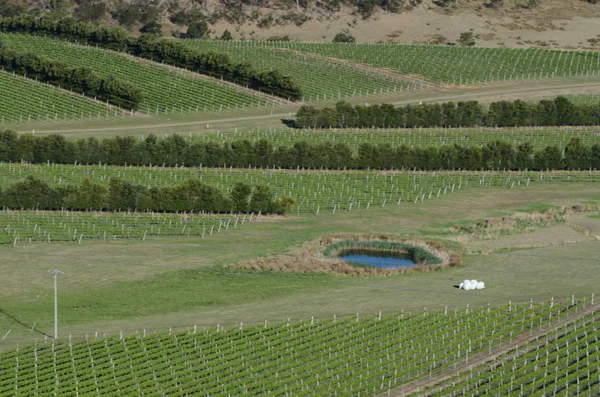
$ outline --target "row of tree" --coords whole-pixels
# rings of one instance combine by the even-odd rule
[[[28,52],[20,52],[7,47],[0,40],[0,67],[7,71],[14,72],[20,75],[54,85],[98,99],[129,110],[137,110],[142,100],[142,94],[139,88],[132,84],[112,76],[105,79],[100,78],[92,70],[83,67],[71,68],[64,63]]]
[[[60,19],[38,18],[25,14],[18,17],[0,18],[0,31],[39,34],[47,34],[70,39],[83,43],[96,45],[104,48],[126,52],[140,57],[170,64],[196,72],[227,80],[247,87],[291,100],[299,100],[302,96],[301,88],[288,76],[284,76],[277,71],[261,72],[254,70],[249,63],[233,63],[226,54],[211,52],[201,53],[189,47],[180,41],[164,39],[153,35],[143,35],[138,38],[129,36],[125,31],[119,28],[98,27],[69,18]]]
[[[285,213],[291,211],[296,202],[292,197],[274,198],[273,192],[265,185],[252,186],[242,182],[235,184],[228,196],[216,187],[204,184],[197,180],[189,180],[179,185],[163,187],[149,187],[138,185],[116,178],[110,180],[108,187],[95,183],[86,178],[81,185],[70,185],[53,187],[41,179],[30,176],[22,181],[10,185],[0,191],[0,207],[12,209],[29,209],[52,210],[58,209],[120,211],[130,210],[143,211],[180,212],[184,211],[222,213],[232,212],[241,213]]]
[[[475,101],[453,103],[408,105],[395,107],[390,104],[365,106],[339,102],[334,107],[318,109],[312,106],[303,105],[296,114],[295,126],[302,128],[326,128],[337,127],[341,128],[352,127],[358,128],[389,127],[409,128],[421,127],[518,126],[588,125],[600,125],[600,104],[586,105],[573,103],[564,97],[560,96],[552,100],[545,100],[530,103],[519,100],[493,102],[487,108]]]
[[[118,137],[101,139],[91,138],[68,141],[61,135],[36,136],[29,134],[18,135],[11,130],[0,131],[0,162],[57,163],[68,164],[155,165],[173,166],[177,165],[217,167],[225,166],[240,167],[322,168],[333,169],[396,169],[445,170],[464,169],[473,170],[490,169],[537,170],[584,169],[600,169],[600,143],[585,146],[578,137],[572,138],[566,147],[550,146],[537,150],[528,142],[516,146],[509,142],[495,141],[479,146],[448,145],[423,147],[411,147],[404,145],[393,147],[388,144],[361,144],[355,153],[347,144],[326,142],[313,144],[305,141],[299,141],[290,146],[275,147],[271,142],[263,139],[253,143],[247,140],[219,144],[214,142],[192,142],[177,135],[161,138],[151,135],[142,141],[133,137]]]

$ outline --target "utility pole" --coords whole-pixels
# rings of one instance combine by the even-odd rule
[[[58,312],[57,291],[57,277],[59,274],[63,274],[65,273],[56,269],[49,270],[49,271],[52,275],[53,273],[54,283],[54,340],[57,340],[58,336]]]

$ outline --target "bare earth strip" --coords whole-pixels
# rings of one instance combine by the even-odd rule
[[[417,393],[420,395],[427,395],[422,393],[423,390],[450,379],[461,373],[468,372],[479,366],[482,366],[495,360],[499,357],[517,348],[535,340],[551,332],[553,332],[586,316],[597,312],[600,306],[596,302],[590,304],[581,310],[570,316],[559,320],[557,322],[537,330],[531,333],[526,333],[516,338],[506,345],[503,345],[492,353],[484,353],[477,355],[473,359],[459,365],[451,369],[446,370],[430,378],[410,382],[392,391],[385,392],[380,396],[387,396],[402,397]]]

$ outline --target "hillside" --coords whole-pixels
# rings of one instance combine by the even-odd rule
[[[185,34],[190,25],[195,24],[194,32],[206,38],[219,38],[226,29],[234,40],[258,40],[284,38],[295,41],[330,42],[338,32],[346,32],[362,43],[387,42],[410,44],[438,44],[457,43],[462,32],[473,32],[477,46],[494,47],[522,47],[599,49],[600,41],[596,28],[600,20],[600,5],[583,0],[457,0],[453,1],[415,0],[371,1],[367,2],[315,1],[249,0],[223,1],[209,0],[202,2],[189,0],[153,2],[146,0],[104,2],[97,0],[78,1],[62,0],[49,3],[35,0],[9,0],[0,9],[0,15],[13,15],[24,10],[32,10],[35,14],[48,13],[59,16],[72,15],[77,19],[99,23],[108,26],[123,26],[135,33],[146,25],[145,31],[157,32],[157,22],[162,28],[162,34],[168,37]]]

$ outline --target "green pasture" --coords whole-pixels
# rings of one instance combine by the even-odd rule
[[[543,235],[540,249],[501,251],[486,255],[464,254],[464,266],[432,273],[415,273],[390,277],[353,277],[337,275],[244,271],[227,267],[239,261],[280,254],[330,233],[384,233],[400,237],[432,238],[443,242],[441,221],[446,224],[487,218],[500,212],[508,214],[533,204],[569,205],[598,199],[596,183],[568,183],[556,182],[515,189],[494,187],[461,191],[416,205],[387,206],[358,211],[295,216],[278,219],[266,219],[207,238],[189,237],[81,243],[35,243],[0,247],[0,269],[6,282],[1,292],[2,310],[7,314],[0,321],[0,334],[8,334],[0,346],[6,348],[18,342],[28,343],[52,330],[52,284],[47,269],[58,268],[66,273],[60,277],[60,326],[62,335],[72,334],[75,339],[94,332],[113,334],[120,331],[180,329],[194,325],[212,327],[218,323],[229,326],[242,322],[248,324],[314,317],[322,318],[404,310],[413,311],[428,308],[475,306],[532,300],[566,299],[572,295],[590,295],[595,292],[598,280],[594,277],[595,259],[600,253],[600,245],[590,237],[576,244],[560,244],[544,248]],[[486,290],[467,292],[454,288],[466,278],[486,281]]]

